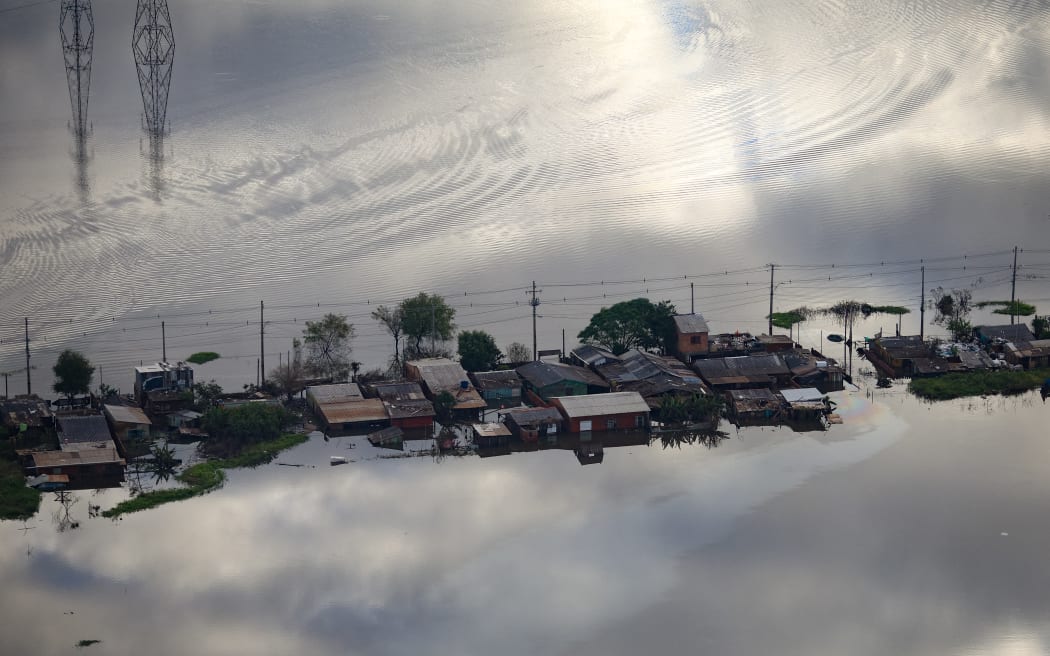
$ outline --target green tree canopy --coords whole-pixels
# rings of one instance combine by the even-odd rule
[[[353,325],[348,322],[346,316],[328,313],[321,321],[307,321],[303,339],[307,353],[305,369],[313,375],[342,381],[348,378],[351,367],[351,341],[355,334]]]
[[[71,398],[77,394],[84,394],[88,393],[95,368],[83,354],[74,350],[67,349],[61,352],[53,368],[55,379],[53,387],[55,392]]]
[[[933,322],[948,329],[956,340],[968,336],[973,330],[968,318],[972,308],[972,293],[966,289],[959,289],[945,290],[942,286],[931,290],[932,298],[930,302],[936,312]]]
[[[673,318],[676,312],[674,307],[668,300],[654,304],[644,297],[617,303],[594,314],[588,325],[578,336],[582,343],[600,346],[618,355],[634,348],[649,349],[673,350],[675,342],[675,330]]]
[[[411,352],[416,356],[427,354],[422,341],[427,338],[443,342],[451,340],[455,330],[454,318],[455,310],[446,303],[443,297],[436,294],[432,295],[422,292],[416,296],[405,299],[399,305],[402,330],[407,340],[411,340],[412,344]]]
[[[290,415],[282,406],[265,403],[248,403],[232,408],[214,407],[206,412],[201,420],[202,426],[209,435],[207,443],[208,451],[214,455],[225,455],[238,452],[247,445],[276,439],[290,422]]]
[[[458,353],[460,357],[460,363],[466,371],[489,371],[495,369],[503,356],[497,346],[493,337],[485,331],[463,331],[458,334]]]
[[[1037,316],[1032,319],[1032,331],[1036,338],[1037,339],[1050,339],[1050,316]]]

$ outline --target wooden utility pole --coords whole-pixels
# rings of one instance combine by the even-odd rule
[[[531,297],[529,302],[532,307],[532,321],[533,343],[533,361],[538,360],[537,338],[536,317],[537,319],[536,309],[540,302],[537,293],[536,282],[532,280],[532,287],[530,292],[527,292]]]
[[[921,276],[921,290],[920,313],[920,340],[924,340],[924,328],[925,322],[924,318],[925,314],[925,280],[924,276],[925,266],[920,266]]]
[[[32,395],[31,386],[31,377],[30,354],[28,324],[28,319],[26,316],[25,321],[25,344],[26,366],[27,388],[27,395]]]
[[[265,384],[265,354],[264,331],[264,302],[260,299],[260,372],[259,377],[260,383],[260,387]]]
[[[162,362],[167,363],[166,348],[166,340],[165,323],[163,320],[161,325],[162,331]]]
[[[1016,288],[1017,260],[1018,248],[1016,245],[1013,250],[1013,266],[1011,288],[1010,314],[1011,324],[1015,324],[1016,310],[1016,298],[1015,294]]]
[[[770,264],[770,294],[769,311],[768,334],[772,335],[773,322],[774,292],[774,278],[775,264]]]
[[[691,309],[691,314],[695,314],[695,306],[694,287],[694,283],[691,282],[690,285]]]

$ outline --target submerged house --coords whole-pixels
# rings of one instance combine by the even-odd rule
[[[534,361],[517,368],[517,372],[523,381],[525,390],[530,402],[540,404],[546,403],[559,396],[576,396],[607,392],[611,387],[602,377],[587,369],[565,364]]]
[[[803,387],[814,387],[825,393],[843,390],[846,375],[844,370],[833,361],[812,350],[797,350],[784,353],[782,357],[789,368],[794,382]]]
[[[757,388],[753,389],[734,389],[726,392],[729,403],[729,415],[736,423],[769,424],[776,423],[782,419],[783,404],[779,396],[767,388]]]
[[[639,393],[654,412],[658,412],[663,400],[669,396],[691,397],[697,395],[707,395],[711,392],[695,372],[677,359],[636,350],[631,350],[624,354],[619,362],[608,364],[597,369],[599,374],[609,382],[613,391],[634,391]]]
[[[880,337],[870,341],[867,357],[884,374],[894,377],[914,377],[936,375],[949,372],[951,368],[947,361],[933,354],[929,347],[920,336],[901,336],[897,337]]]
[[[31,396],[18,396],[12,399],[0,401],[0,415],[2,415],[2,424],[12,438],[17,436],[40,437],[49,431],[54,429],[55,423],[55,417],[47,401],[33,395]]]
[[[105,417],[101,415],[64,417],[60,419],[59,432],[60,451],[31,452],[25,468],[27,475],[63,477],[62,482],[70,488],[81,489],[112,486],[123,480],[126,463],[113,440]]]
[[[476,423],[471,425],[474,444],[480,448],[496,448],[508,446],[510,442],[511,432],[505,424],[496,422],[488,423]]]
[[[432,401],[443,392],[448,392],[455,400],[452,411],[460,417],[476,416],[488,405],[470,381],[466,371],[458,363],[446,358],[429,358],[405,362],[406,379],[415,382],[419,382],[428,399]]]
[[[184,362],[174,363],[161,362],[157,364],[134,367],[134,397],[136,402],[148,412],[161,414],[190,408],[193,401],[191,392],[194,384],[194,373],[192,368]]]
[[[390,422],[387,412],[382,400],[374,398],[370,399],[364,398],[358,385],[354,383],[328,385],[314,386],[306,388],[306,397],[318,420],[324,425],[326,432],[335,433],[365,431],[388,426]]]
[[[428,429],[432,427],[435,415],[433,404],[426,397],[420,385],[414,382],[374,384],[371,388],[384,405],[392,426],[405,430],[418,429]]]
[[[624,430],[648,430],[650,412],[648,404],[637,392],[614,392],[579,396],[552,397],[551,401],[564,418],[567,432],[578,433]]]
[[[776,335],[759,334],[756,339],[762,350],[769,353],[776,353],[788,351],[794,348],[794,341],[790,336],[777,334]]]
[[[715,358],[695,361],[692,366],[707,385],[716,390],[747,389],[764,387],[769,389],[790,385],[791,372],[784,360],[779,354],[757,354],[755,355]]]
[[[556,408],[548,407],[538,407],[532,408],[520,407],[503,412],[504,420],[513,435],[525,442],[536,442],[542,439],[556,438],[564,418]]]
[[[494,408],[520,405],[522,394],[522,380],[514,370],[506,370],[504,371],[476,372],[468,374],[489,407]]]
[[[687,362],[697,357],[707,357],[709,350],[709,326],[701,314],[689,314],[675,315],[673,318],[676,336],[676,354]]]

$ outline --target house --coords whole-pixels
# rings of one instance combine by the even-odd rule
[[[503,412],[504,420],[513,435],[525,442],[536,442],[543,438],[555,438],[559,432],[563,418],[560,412],[555,408],[543,407],[530,408],[520,407]]]
[[[60,451],[31,452],[26,467],[26,474],[30,476],[68,476],[67,487],[75,489],[85,489],[111,486],[123,480],[126,461],[120,455],[110,433],[106,418],[102,415],[72,416],[60,418],[59,437]]]
[[[0,414],[3,426],[11,437],[18,436],[36,438],[42,437],[55,427],[55,418],[49,406],[48,402],[36,396],[18,396],[0,402]]]
[[[592,345],[582,345],[570,351],[570,360],[573,365],[589,368],[593,370],[610,363],[619,362],[620,358],[609,351]]]
[[[1006,361],[1013,365],[1019,365],[1026,369],[1040,368],[1050,366],[1050,339],[1025,341],[1004,343],[1004,350]]]
[[[144,452],[148,447],[152,422],[141,408],[128,406],[105,404],[103,408],[104,414],[113,433],[119,449],[125,457],[131,457],[130,452]]]
[[[695,356],[713,358],[749,355],[753,352],[760,351],[762,347],[761,343],[748,332],[739,332],[732,333],[725,333],[709,336],[708,353]]]
[[[473,440],[475,445],[480,448],[493,448],[504,447],[508,445],[512,434],[508,427],[504,423],[493,422],[489,423],[478,423],[472,424]]]
[[[950,369],[949,363],[942,358],[935,356],[921,337],[914,336],[878,337],[870,342],[867,357],[878,369],[888,376],[897,377],[926,376],[947,373]]]
[[[403,382],[401,383],[381,383],[371,386],[372,391],[383,402],[390,420],[391,426],[406,430],[430,429],[433,425],[435,414],[434,406],[426,397],[420,385],[414,382]]]
[[[769,424],[778,422],[782,418],[783,404],[779,397],[773,392],[766,388],[756,388],[754,389],[734,389],[726,392],[730,415],[738,425],[745,423]]]
[[[801,420],[818,420],[828,413],[829,407],[824,393],[815,388],[782,389],[779,394],[784,399],[784,407],[787,413],[791,418]]]
[[[649,429],[649,406],[637,392],[614,392],[579,396],[554,397],[549,400],[559,411],[565,419],[566,430],[571,433],[579,433],[636,429]]]
[[[516,372],[512,370],[504,371],[475,372],[468,375],[490,408],[497,408],[507,406],[517,406],[521,404],[522,388],[522,381]]]
[[[764,387],[775,388],[790,385],[791,372],[784,360],[779,354],[755,354],[755,355],[714,358],[694,361],[692,366],[707,385],[716,390],[745,389]]]
[[[794,348],[794,341],[790,336],[782,335],[771,335],[761,334],[756,338],[763,351],[770,353],[777,353],[787,351]]]
[[[306,389],[307,400],[319,420],[325,427],[327,432],[335,434],[369,430],[388,426],[390,422],[384,403],[379,399],[365,399],[356,383],[313,386]]]
[[[185,392],[192,390],[194,382],[192,368],[184,362],[172,363],[163,362],[134,368],[134,398],[139,405],[152,412],[164,413],[183,408],[171,407],[184,404]]]
[[[1007,342],[1030,342],[1036,339],[1035,335],[1031,331],[1025,323],[1018,323],[1017,324],[983,325],[974,327],[973,333],[984,345]]]
[[[624,354],[619,362],[611,363],[598,368],[597,373],[610,383],[613,391],[634,391],[640,393],[654,412],[658,411],[664,398],[671,396],[691,397],[697,395],[706,395],[711,392],[694,371],[677,359],[636,350],[631,350]]]
[[[709,327],[702,314],[689,314],[677,315],[673,316],[676,336],[676,354],[687,362],[697,357],[707,357],[709,349]]]
[[[477,416],[478,412],[488,406],[471,383],[466,371],[458,363],[446,358],[429,358],[405,363],[406,378],[411,381],[420,383],[427,398],[433,401],[443,392],[449,392],[454,398],[453,413],[461,416]]]
[[[536,361],[518,367],[516,371],[523,381],[527,399],[532,403],[542,405],[557,396],[575,396],[606,392],[610,389],[609,384],[597,374],[587,369],[565,364]]]
[[[824,393],[835,391],[840,391],[844,390],[845,371],[832,360],[813,350],[793,350],[781,355],[791,372],[793,382],[803,387],[815,387]]]

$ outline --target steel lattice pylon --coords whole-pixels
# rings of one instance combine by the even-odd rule
[[[83,136],[88,132],[87,114],[91,73],[94,29],[91,0],[62,0],[60,15],[60,33],[73,117],[72,128],[76,135]]]
[[[162,136],[167,132],[166,113],[174,53],[174,42],[169,10],[166,0],[137,0],[133,39],[133,51],[144,108],[144,128],[151,137]]]

